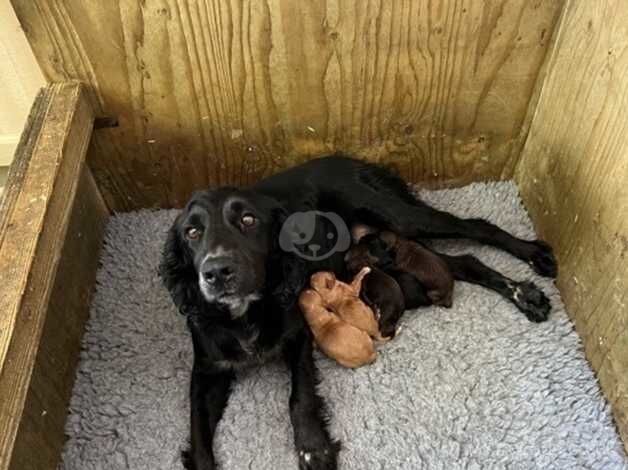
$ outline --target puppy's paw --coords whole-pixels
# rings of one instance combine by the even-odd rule
[[[381,333],[378,337],[373,338],[374,343],[378,346],[383,345],[387,343],[393,339],[392,335],[387,336],[383,336]]]
[[[379,322],[381,318],[381,312],[379,307],[375,306],[376,307],[372,307],[372,309],[374,313],[376,320]]]
[[[541,240],[535,240],[537,241],[529,242],[531,246],[530,254],[528,259],[529,263],[536,272],[542,276],[555,278],[557,275],[558,269],[556,260],[552,249],[548,244]]]
[[[398,328],[396,324],[385,324],[380,327],[380,336],[381,336],[380,340],[384,342],[386,342],[393,339],[396,335],[398,330]]]
[[[543,322],[547,319],[551,309],[551,305],[549,300],[545,294],[532,282],[525,281],[513,284],[512,289],[512,301],[526,316],[532,322]]]
[[[302,448],[297,451],[299,466],[299,470],[337,470],[337,457],[341,447],[340,443],[336,441],[331,441],[317,448]]]

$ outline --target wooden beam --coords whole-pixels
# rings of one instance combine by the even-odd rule
[[[569,1],[563,16],[529,133],[516,174],[523,198],[539,231],[555,248],[560,267],[558,286],[584,344],[586,355],[596,372],[602,388],[612,407],[617,426],[628,452],[628,86],[628,10],[623,0],[601,0],[594,2]]]
[[[0,286],[0,403],[0,470],[9,469],[18,432],[24,419],[32,410],[25,410],[27,395],[31,393],[33,375],[54,287],[60,273],[61,264],[81,174],[85,166],[85,156],[92,130],[93,113],[80,84],[55,84],[48,87],[40,93],[34,105],[16,155],[0,211],[0,271],[4,275]],[[70,299],[75,297],[71,289],[84,290],[79,284],[70,288],[63,287]],[[49,449],[41,447],[35,451],[48,453]],[[64,315],[73,316],[75,311],[65,311]]]
[[[100,259],[99,255],[107,219],[109,214],[91,173],[87,167],[82,172],[59,262],[33,372],[21,422],[16,439],[10,469],[15,470],[27,470],[56,469],[65,439],[64,429],[79,356],[84,325],[88,317],[91,298]],[[35,448],[40,450],[36,453],[32,452]]]

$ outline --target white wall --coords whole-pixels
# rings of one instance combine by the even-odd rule
[[[45,80],[39,68],[9,1],[10,0],[0,0],[0,167],[9,165],[33,100],[39,88],[45,84]]]

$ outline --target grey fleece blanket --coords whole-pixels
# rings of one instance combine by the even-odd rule
[[[429,308],[405,312],[402,334],[381,348],[376,364],[356,370],[344,369],[324,357],[316,358],[322,374],[321,392],[330,405],[332,433],[343,441],[340,469],[469,469],[492,468],[527,469],[628,469],[627,460],[594,375],[583,356],[582,347],[552,281],[535,276],[526,264],[494,249],[463,241],[439,242],[438,247],[453,253],[471,252],[496,269],[517,280],[534,279],[550,297],[554,308],[548,322],[533,325],[506,300],[478,286],[456,283],[453,309]],[[68,436],[62,469],[180,469],[179,453],[188,436],[188,384],[192,350],[185,326],[157,277],[157,267],[166,230],[176,214],[172,211],[143,211],[113,216],[109,225],[66,429]],[[297,469],[288,414],[289,376],[281,364],[270,364],[240,374],[214,445],[222,469]],[[474,184],[460,189],[422,193],[422,197],[436,206],[462,216],[485,217],[521,237],[534,238],[532,227],[513,183]]]

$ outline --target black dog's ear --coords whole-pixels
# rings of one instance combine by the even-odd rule
[[[201,294],[198,285],[198,278],[194,268],[192,259],[185,247],[181,238],[179,228],[181,218],[181,214],[174,222],[168,232],[165,244],[163,248],[161,262],[159,268],[159,273],[165,286],[168,290],[174,303],[181,314],[187,315],[195,312],[200,308],[201,302]]]
[[[272,221],[271,236],[272,236],[271,243],[272,250],[281,250],[280,246],[279,246],[281,230],[288,217],[288,210],[280,202],[275,202],[271,210]]]

